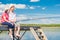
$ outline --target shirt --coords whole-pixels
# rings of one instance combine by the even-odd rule
[[[9,15],[9,20],[14,20],[12,19],[16,18],[16,14],[12,12],[10,12]]]
[[[4,19],[5,16],[6,20],[9,20],[9,15],[8,14],[4,12],[2,15],[1,20],[1,22],[6,22]]]

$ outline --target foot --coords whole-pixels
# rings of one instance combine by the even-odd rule
[[[18,34],[16,34],[16,37],[20,37],[20,35]]]
[[[13,38],[12,34],[10,37],[13,39]]]
[[[13,40],[13,37],[10,33],[9,35],[11,39],[12,38]]]

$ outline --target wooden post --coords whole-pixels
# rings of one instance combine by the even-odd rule
[[[12,31],[13,39],[14,40],[14,27]]]
[[[32,27],[30,27],[30,31],[31,31],[36,40],[40,40],[37,34]]]
[[[39,30],[37,31],[42,33],[41,36],[43,36],[42,40],[48,40],[42,29],[37,29]]]

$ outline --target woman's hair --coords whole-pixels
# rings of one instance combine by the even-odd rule
[[[9,8],[12,8],[16,6],[13,5]]]
[[[6,8],[5,13],[8,13],[8,9],[7,10]]]
[[[12,5],[11,5],[9,9],[13,8],[14,7],[16,6]],[[12,12],[13,12],[13,11],[12,10]]]

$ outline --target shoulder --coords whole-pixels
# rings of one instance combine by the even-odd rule
[[[5,11],[4,13],[3,11],[2,15],[6,15]]]

